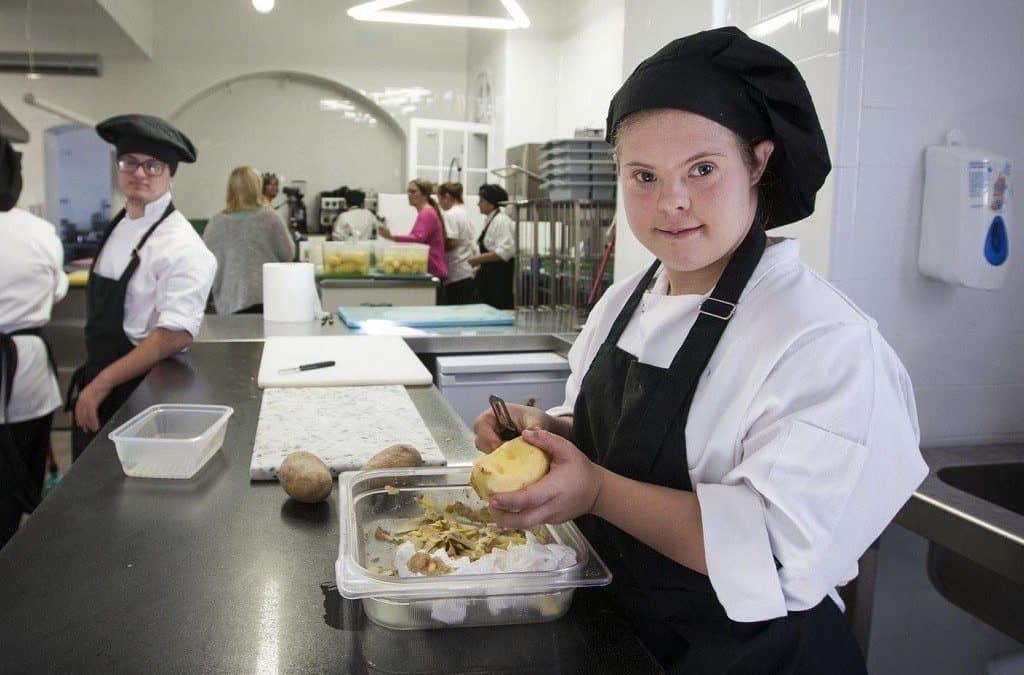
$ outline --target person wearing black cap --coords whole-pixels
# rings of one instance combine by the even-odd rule
[[[511,219],[500,207],[509,200],[509,195],[502,186],[495,184],[484,184],[478,190],[478,208],[485,217],[485,223],[477,242],[480,253],[469,258],[469,264],[477,269],[475,278],[478,294],[481,302],[499,309],[514,309],[514,261],[515,249],[514,224]]]
[[[613,144],[628,227],[656,258],[652,265],[610,288],[593,310],[571,350],[565,405],[548,411],[510,405],[525,440],[549,452],[552,468],[545,478],[524,490],[491,496],[489,506],[499,525],[520,528],[575,518],[613,572],[610,597],[668,673],[865,673],[865,663],[842,612],[836,588],[856,577],[858,561],[925,477],[912,389],[907,373],[870,318],[800,261],[797,241],[766,237],[765,230],[799,220],[813,212],[815,197],[831,166],[810,94],[796,67],[780,53],[731,27],[677,39],[639,65],[611,101],[606,135]],[[493,413],[483,413],[475,423],[478,447],[488,452],[499,444]]]
[[[41,329],[49,321],[53,304],[65,297],[69,282],[63,271],[63,249],[51,224],[16,206],[22,187],[21,157],[4,137],[0,137],[0,549],[15,534],[23,513],[30,513],[39,502],[50,438],[53,412],[61,405],[56,368]]]
[[[376,215],[365,207],[365,193],[360,190],[348,190],[346,198],[349,208],[338,215],[333,226],[332,238],[336,241],[366,241],[375,237],[377,229],[381,224]]]
[[[190,139],[161,118],[132,114],[113,117],[96,126],[99,136],[116,147],[118,182],[127,202],[107,229],[91,268],[87,290],[88,313],[85,334],[87,361],[74,372],[68,394],[68,408],[74,412],[73,457],[77,458],[96,433],[120,407],[148,371],[161,360],[178,353],[191,344],[199,328],[216,269],[216,259],[171,200],[170,184],[180,162],[193,163],[198,155]]]

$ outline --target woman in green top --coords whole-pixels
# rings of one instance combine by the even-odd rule
[[[204,230],[203,240],[217,259],[218,266],[212,289],[214,304],[218,314],[243,313],[262,313],[262,265],[268,262],[291,262],[294,257],[294,247],[286,226],[279,216],[269,209],[263,194],[261,174],[251,166],[240,166],[232,171],[228,183],[225,210],[212,217]]]

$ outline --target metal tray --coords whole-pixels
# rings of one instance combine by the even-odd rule
[[[391,469],[344,474],[339,479],[340,548],[336,566],[337,584],[342,597],[362,600],[366,614],[372,621],[389,628],[410,629],[532,623],[557,619],[567,611],[575,588],[606,585],[611,582],[611,573],[573,522],[545,526],[552,540],[575,549],[577,560],[575,565],[554,571],[404,578],[375,574],[369,570],[370,559],[379,553],[372,534],[380,522],[413,517],[421,511],[414,498],[425,494],[439,503],[458,499],[475,506],[482,505],[469,486],[471,467],[431,467],[416,469]],[[389,494],[385,486],[397,489],[397,494]]]

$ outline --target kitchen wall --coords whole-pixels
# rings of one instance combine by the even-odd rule
[[[798,65],[811,91],[835,168],[843,166],[837,110],[839,91],[842,81],[840,32],[850,5],[841,0],[707,0],[686,2],[670,0],[626,0],[624,21],[623,80],[642,61],[673,39],[713,27],[735,25],[754,37],[776,48]],[[774,231],[778,235],[800,238],[802,258],[813,268],[824,276],[829,274],[831,234],[837,171],[834,171],[818,194],[815,213],[807,219]],[[624,226],[617,229],[615,279],[620,280],[647,265],[652,258],[639,244],[625,225],[625,216],[620,206],[618,221]]]
[[[66,120],[24,104],[21,99],[26,90],[94,121],[128,111],[168,116],[186,101],[210,87],[240,75],[257,72],[288,71],[314,75],[365,92],[368,98],[378,101],[403,126],[411,116],[465,120],[467,30],[358,22],[349,19],[344,12],[356,0],[305,0],[301,3],[280,2],[269,16],[255,12],[248,1],[155,0],[155,31],[152,59],[111,22],[106,10],[87,0],[47,0],[34,6],[32,42],[25,39],[24,4],[0,6],[0,42],[6,50],[41,49],[100,51],[104,58],[104,75],[100,78],[46,77],[31,83],[22,75],[0,74],[0,99],[33,136],[24,147],[25,189],[21,203],[30,205],[43,202],[43,131]],[[464,10],[465,0],[432,3],[433,8]],[[182,205],[188,215],[205,216],[202,205],[195,214]],[[373,155],[365,155],[361,161],[378,161]],[[251,160],[238,156],[237,163]]]
[[[843,136],[831,271],[832,281],[878,321],[881,330],[908,368],[914,385],[924,445],[969,445],[1024,439],[1024,313],[1020,312],[1024,280],[1019,252],[1020,224],[1010,221],[1018,255],[1005,288],[994,292],[959,288],[921,276],[917,269],[925,147],[943,143],[948,129],[959,128],[968,144],[1005,155],[1019,167],[1024,159],[1024,4],[1013,0],[983,0],[967,3],[950,0],[849,0],[851,19],[843,27],[843,70],[847,79],[840,114],[848,133]],[[871,673],[924,672],[935,675],[985,672],[987,660],[1023,650],[1024,646],[951,605],[934,590],[926,575],[926,541],[896,526],[882,536],[869,660]],[[1023,213],[1020,189],[1010,199],[1015,214]]]
[[[1020,310],[1024,281],[1019,244],[1007,286],[998,292],[959,288],[922,276],[917,268],[925,147],[943,143],[948,129],[961,129],[967,144],[1005,155],[1019,167],[1024,159],[1024,4],[1013,0],[986,0],[971,3],[925,0],[856,0],[861,19],[848,26],[845,70],[852,81],[842,106],[851,131],[843,143],[848,168],[841,170],[840,206],[836,215],[831,279],[879,322],[882,331],[903,359],[914,382],[924,446],[1023,440],[1024,432],[1024,315]],[[1022,213],[1022,190],[1016,188],[1010,201],[1016,214]],[[1011,236],[1020,239],[1022,230],[1011,219]]]
[[[571,0],[555,3],[544,0],[525,0],[520,3],[531,19],[531,29],[495,35],[479,31],[470,33],[467,54],[467,92],[473,97],[480,73],[487,73],[494,93],[495,150],[492,154],[492,166],[503,166],[505,162],[504,148],[524,143],[569,137],[580,127],[603,127],[609,100],[621,82],[624,0]]]

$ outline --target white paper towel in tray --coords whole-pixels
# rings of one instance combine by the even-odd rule
[[[403,386],[361,386],[357,387],[275,388],[264,389],[249,474],[253,480],[275,480],[280,463],[291,451],[304,450],[313,453],[325,461],[333,474],[360,468],[371,457],[383,448],[398,443],[407,443],[419,449],[426,465],[445,465],[445,459]]]

